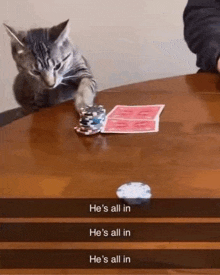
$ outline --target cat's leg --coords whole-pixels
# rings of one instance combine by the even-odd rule
[[[94,100],[96,93],[96,83],[94,79],[92,78],[83,78],[80,83],[75,95],[75,106],[77,111],[79,112],[81,108],[83,108],[87,106],[93,105]]]
[[[43,90],[39,92],[39,91],[35,93],[35,103],[38,108],[44,108],[52,106],[52,104],[50,104],[49,99],[49,95],[50,91],[45,89],[46,90]]]
[[[24,114],[27,114],[34,111],[35,110],[39,109],[38,108],[35,103],[34,92],[34,91],[30,85],[26,75],[21,73],[16,76],[13,87],[14,93],[16,100],[21,106],[23,110],[22,110]]]
[[[23,110],[23,113],[26,114],[36,111],[41,107],[42,103],[40,104],[38,103],[39,99],[39,96],[40,92],[38,83],[32,78],[27,74],[19,73],[15,79],[13,87],[15,97],[18,103],[22,106]]]

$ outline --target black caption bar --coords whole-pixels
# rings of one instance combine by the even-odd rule
[[[151,199],[147,202],[137,205],[133,205],[132,200],[130,200],[131,205],[118,199],[0,199],[0,217],[10,218],[11,217],[58,217],[104,217],[108,218],[123,217],[160,217],[158,218],[167,217],[199,217],[203,218],[208,217],[220,217],[220,199]]]
[[[220,223],[147,223],[70,223],[5,223],[0,225],[0,242],[220,242]]]
[[[0,250],[0,269],[28,269],[32,268],[39,269],[52,269],[56,268],[69,269],[107,269],[111,268],[124,269],[203,269],[208,269],[212,268],[216,269],[220,269],[220,250]]]

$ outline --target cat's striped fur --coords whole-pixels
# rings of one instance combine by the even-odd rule
[[[52,28],[45,28],[33,29],[26,32],[17,32],[12,28],[6,25],[5,26],[11,38],[12,54],[17,66],[19,73],[16,78],[14,84],[14,90],[15,96],[19,104],[28,112],[35,110],[41,107],[45,107],[53,105],[75,97],[75,105],[77,110],[88,105],[92,105],[96,92],[96,82],[91,72],[91,70],[86,60],[70,41],[68,35],[69,29],[68,20]]]

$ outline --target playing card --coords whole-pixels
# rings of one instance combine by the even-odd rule
[[[108,118],[115,119],[127,119],[154,120],[158,118],[162,111],[165,105],[150,105],[138,106],[139,105],[134,106],[118,105],[113,108],[113,109],[107,116]]]
[[[107,118],[106,122],[101,132],[104,133],[141,133],[154,132],[158,132],[159,128],[159,121],[158,119],[154,120],[141,120],[131,119],[125,120],[127,119],[117,119]]]

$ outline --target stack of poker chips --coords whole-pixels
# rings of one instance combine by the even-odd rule
[[[79,126],[77,127],[75,127],[76,132],[81,134],[88,135],[93,135],[99,133],[101,130],[106,118],[106,112],[102,105],[98,105],[93,106],[89,106],[80,110],[80,115]]]

